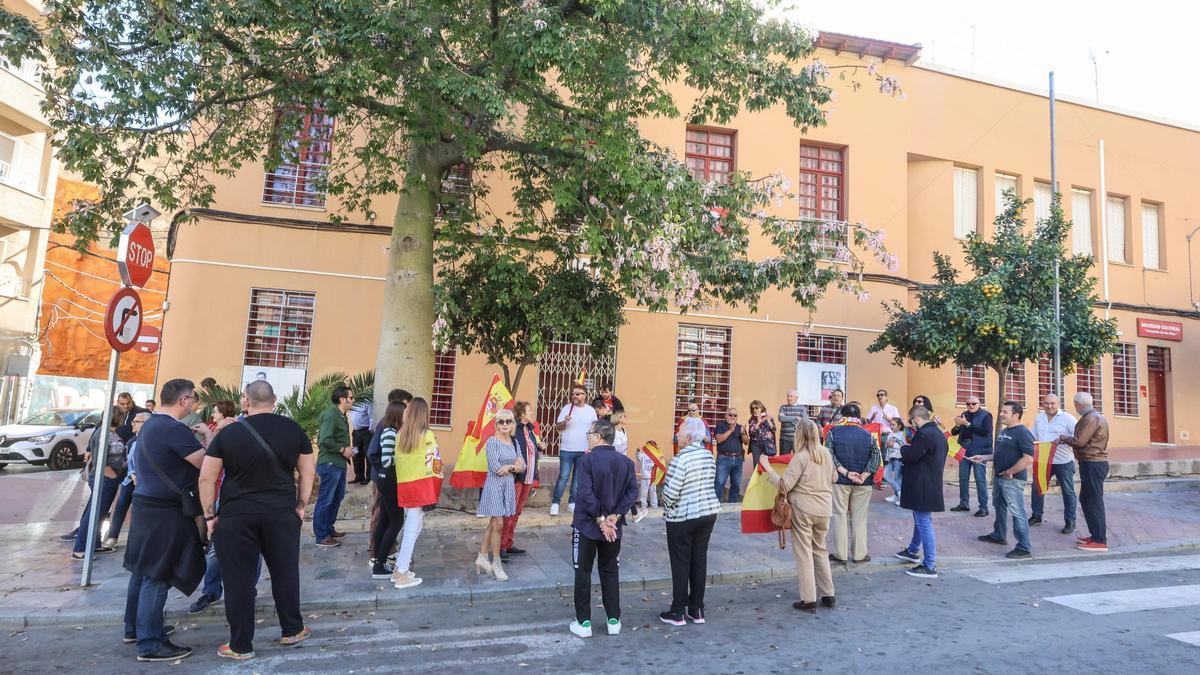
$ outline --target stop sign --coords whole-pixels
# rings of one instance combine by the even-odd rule
[[[137,287],[142,287],[147,283],[153,272],[153,265],[155,257],[155,248],[150,228],[144,222],[132,223],[123,230],[120,238],[117,261],[120,274],[125,284]]]
[[[143,325],[133,347],[134,351],[146,354],[153,354],[159,350],[161,343],[161,330],[155,326],[147,325]]]

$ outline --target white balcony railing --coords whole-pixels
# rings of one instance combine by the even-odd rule
[[[24,278],[4,272],[0,272],[0,297],[23,298],[28,296],[28,290]]]
[[[44,194],[44,182],[39,174],[20,169],[8,162],[0,161],[0,183],[40,196]]]

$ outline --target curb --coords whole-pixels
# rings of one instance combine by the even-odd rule
[[[471,586],[444,589],[422,595],[416,595],[393,592],[386,588],[373,598],[310,602],[302,603],[301,609],[304,615],[361,611],[380,612],[442,605],[446,600],[465,601],[468,606],[495,598],[521,595],[528,599],[554,597],[570,599],[574,587],[561,585],[526,588],[498,583],[481,588]],[[996,565],[1018,566],[1068,560],[1082,562],[1110,558],[1115,555],[1143,557],[1170,553],[1200,551],[1200,542],[1176,540],[1124,547],[1114,552],[1096,554],[1069,552],[1057,552],[1028,560],[1010,561],[1000,557],[949,557],[939,560],[939,571],[951,567],[950,571]],[[112,625],[123,621],[123,607],[113,607],[84,612],[79,611],[16,613],[0,613],[0,628],[15,630],[39,627]],[[789,561],[776,568],[767,567],[743,572],[724,573],[718,572],[709,575],[708,587],[795,580],[794,568]],[[833,575],[874,572],[910,566],[907,561],[882,557],[866,564],[850,565],[832,564]],[[627,593],[654,592],[671,589],[670,575],[620,583],[621,591]],[[183,609],[166,612],[166,622],[224,620],[222,614],[210,611],[199,615],[188,615]],[[268,596],[256,605],[256,616],[270,618],[275,615],[274,605]]]

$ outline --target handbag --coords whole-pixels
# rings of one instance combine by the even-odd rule
[[[198,486],[193,486],[183,489],[179,488],[158,466],[150,452],[141,452],[139,456],[139,462],[146,461],[162,481],[166,485],[178,496],[182,515],[187,519],[193,521],[197,530],[198,537],[206,552],[209,544],[207,524],[203,518],[203,510],[198,493]]]
[[[783,493],[776,493],[775,500],[771,512],[770,517],[772,524],[779,528],[778,533],[780,550],[786,548],[785,528],[790,528],[792,519],[792,508],[787,499],[787,495]]]

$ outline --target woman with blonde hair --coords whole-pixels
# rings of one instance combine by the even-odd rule
[[[796,447],[786,470],[780,476],[771,467],[767,456],[759,458],[759,464],[772,484],[787,498],[792,511],[791,529],[792,549],[797,572],[800,600],[792,604],[795,609],[816,613],[818,592],[822,606],[832,609],[835,604],[834,589],[826,543],[832,509],[832,486],[836,478],[834,461],[830,453],[820,442],[820,433],[815,423],[807,419],[798,421],[796,432]]]
[[[494,434],[487,441],[485,448],[488,465],[488,472],[480,498],[477,515],[490,517],[475,564],[476,574],[486,573],[501,581],[507,581],[508,577],[503,568],[500,552],[505,518],[516,513],[516,500],[514,474],[525,471],[525,464],[519,455],[513,438],[515,430],[515,418],[511,410],[503,409],[496,413]]]
[[[426,399],[417,397],[404,409],[400,429],[394,432],[394,458],[396,481],[396,504],[404,509],[403,530],[395,568],[392,579],[396,588],[409,588],[423,582],[410,571],[416,541],[422,530],[424,507],[436,505],[441,488],[442,476],[441,460],[435,437],[429,426],[430,408]],[[385,466],[390,458],[388,429],[381,443]],[[389,547],[375,550],[390,551]]]

